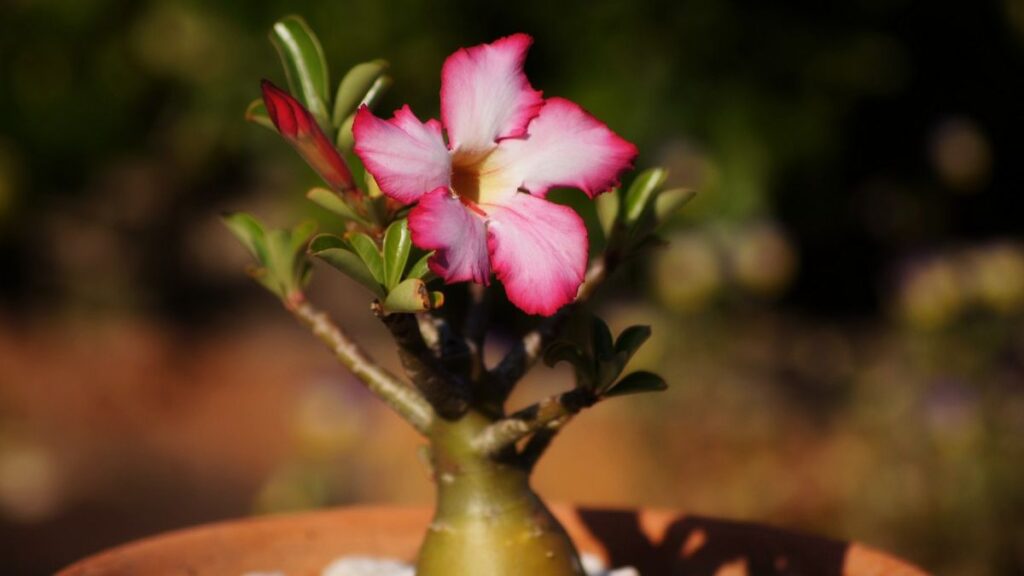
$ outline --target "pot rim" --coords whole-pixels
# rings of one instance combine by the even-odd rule
[[[344,507],[225,520],[172,530],[120,544],[79,560],[58,572],[55,576],[110,576],[126,574],[243,574],[247,572],[273,572],[274,557],[290,564],[283,572],[289,576],[316,576],[335,557],[358,554],[391,557],[407,561],[413,559],[432,515],[433,507],[386,504],[361,504]],[[555,504],[550,507],[582,553],[593,554],[609,565],[636,565],[643,554],[657,556],[664,567],[640,567],[642,574],[691,569],[699,573],[711,566],[761,569],[769,555],[776,574],[785,573],[789,561],[805,567],[797,573],[820,573],[822,569],[835,576],[924,576],[928,573],[914,565],[866,545],[803,534],[757,523],[710,518],[664,508],[635,508]]]

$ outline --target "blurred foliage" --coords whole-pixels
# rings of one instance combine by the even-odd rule
[[[284,13],[301,13],[316,27],[333,70],[384,57],[396,82],[379,106],[382,112],[408,102],[422,117],[437,115],[440,64],[452,50],[522,30],[536,37],[526,68],[536,88],[575,100],[640,146],[639,168],[668,165],[667,187],[700,191],[666,233],[673,242],[645,264],[631,263],[613,295],[652,295],[658,308],[622,308],[623,324],[654,324],[653,342],[630,365],[670,373],[672,399],[620,427],[680,438],[656,442],[667,492],[684,476],[688,493],[662,501],[711,513],[779,519],[893,548],[944,574],[1020,574],[1024,567],[1024,334],[1023,194],[1024,1],[857,0],[843,3],[708,0],[613,2],[523,0],[505,4],[452,0],[392,2],[372,1],[9,0],[0,7],[0,318],[26,320],[86,313],[158,318],[189,334],[267,301],[238,274],[248,260],[219,223],[220,211],[245,207],[275,227],[308,215],[328,223],[333,216],[304,200],[317,176],[275,136],[244,121],[245,106],[259,96],[260,77],[285,85],[266,29]],[[321,449],[277,463],[255,505],[262,510],[342,501],[358,496],[358,481],[334,467],[353,444],[348,423],[336,430],[317,426],[304,433]],[[31,434],[0,433],[0,507],[9,518],[41,520],[63,501],[38,486],[59,486],[60,462]],[[13,378],[12,355],[0,373],[0,391],[34,379],[32,371]],[[0,415],[18,411],[0,397]]]

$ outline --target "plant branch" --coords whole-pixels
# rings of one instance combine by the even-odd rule
[[[324,313],[305,301],[297,298],[290,298],[284,301],[286,308],[303,324],[310,328],[314,335],[324,342],[342,365],[351,371],[373,393],[422,434],[426,435],[431,427],[435,413],[430,405],[416,389],[412,388],[372,360],[353,340]]]
[[[594,392],[585,388],[575,389],[549,397],[492,424],[480,432],[473,442],[474,448],[483,455],[493,455],[531,435],[548,430],[561,428],[570,419],[581,410],[593,405],[598,399]]]
[[[469,283],[469,302],[462,332],[470,354],[471,364],[471,375],[474,380],[479,380],[485,370],[483,354],[487,328],[487,324],[490,314],[492,295],[492,291],[486,286],[474,283]]]
[[[563,325],[575,307],[591,298],[618,260],[610,257],[611,253],[606,253],[591,265],[579,290],[575,301],[544,320],[535,328],[523,336],[520,340],[491,372],[495,396],[503,403],[511,392],[515,385],[538,361],[547,345],[559,334]]]
[[[398,313],[392,314],[377,313],[398,344],[400,357],[407,373],[415,385],[438,414],[446,418],[456,418],[467,410],[470,397],[470,387],[463,377],[452,373],[426,342],[421,331],[420,324],[415,315]]]
[[[532,471],[555,437],[568,422],[571,418],[559,420],[556,424],[538,432],[529,439],[519,455],[520,464],[528,473]]]

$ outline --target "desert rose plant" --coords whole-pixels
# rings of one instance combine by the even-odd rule
[[[308,199],[341,218],[338,229],[315,235],[314,224],[304,223],[289,229],[267,229],[251,216],[236,212],[224,221],[256,258],[250,274],[277,297],[364,385],[427,439],[426,457],[437,491],[436,512],[416,561],[419,576],[463,574],[561,576],[584,574],[574,545],[530,486],[530,472],[560,429],[582,410],[608,398],[665,389],[665,381],[650,372],[623,373],[628,361],[650,335],[648,327],[632,326],[614,337],[605,323],[592,315],[586,304],[601,284],[622,263],[658,243],[657,227],[691,196],[686,190],[660,190],[666,173],[656,168],[637,175],[625,191],[617,186],[637,156],[637,148],[570,100],[544,96],[530,84],[522,69],[532,38],[517,34],[452,53],[441,69],[440,120],[421,121],[406,105],[384,120],[370,110],[391,83],[383,60],[352,67],[333,92],[320,43],[303,19],[291,16],[276,23],[270,36],[284,63],[288,92],[264,80],[261,99],[251,103],[246,117],[279,132],[327,184],[307,192]],[[348,334],[304,296],[315,257],[364,285],[370,309],[393,335],[405,374],[404,378],[381,367]],[[517,383],[542,357],[549,366],[564,360],[574,366],[576,387],[509,414],[505,404]],[[535,323],[496,364],[486,365],[483,344],[493,328],[488,312],[499,285],[510,302]],[[575,188],[598,204],[590,231],[575,209],[547,198],[552,188]],[[585,337],[568,338],[562,334],[571,318],[587,328]],[[466,298],[444,298],[447,285],[469,283]]]

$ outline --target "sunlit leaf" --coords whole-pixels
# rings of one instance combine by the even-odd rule
[[[388,63],[380,59],[358,64],[348,71],[339,84],[335,97],[332,118],[332,122],[336,127],[341,125],[349,115],[351,115],[362,102],[376,82],[388,68]]]
[[[327,65],[320,42],[305,20],[295,15],[290,15],[275,23],[269,35],[271,41],[277,50],[285,70],[291,93],[298,95],[323,128],[329,127],[329,116],[327,105],[329,101],[328,86],[329,81]]]
[[[383,243],[384,271],[384,284],[389,290],[393,288],[401,281],[409,256],[412,244],[407,220],[403,218],[392,223],[386,230]]]
[[[437,309],[441,308],[444,304],[445,300],[443,292],[439,291],[430,291],[431,307],[433,309]]]
[[[353,252],[345,248],[337,247],[331,247],[312,252],[315,256],[348,276],[370,290],[378,297],[385,297],[385,291],[376,280],[361,258]]]
[[[413,313],[425,311],[431,309],[434,301],[424,282],[418,279],[407,279],[399,284],[388,293],[383,303],[384,311],[390,313]]]
[[[290,235],[290,247],[292,254],[300,254],[306,251],[307,244],[316,232],[317,224],[314,220],[305,220],[292,229]]]
[[[620,204],[620,191],[617,189],[613,189],[605,193],[598,195],[595,199],[595,204],[598,217],[602,229],[606,237],[610,234],[619,214]]]
[[[261,224],[251,215],[244,213],[225,214],[221,219],[228,228],[243,244],[249,251],[262,265],[266,265],[267,255],[265,240],[265,233]]]
[[[347,239],[354,251],[361,259],[365,264],[375,279],[379,284],[384,285],[384,277],[383,260],[380,252],[375,242],[370,237],[365,234],[359,233],[348,235]]]
[[[314,255],[318,252],[329,249],[336,248],[340,248],[349,249],[349,246],[344,239],[334,234],[323,233],[315,236],[310,242],[308,246],[309,253]]]
[[[418,278],[426,281],[427,277],[432,274],[431,270],[429,268],[429,260],[433,254],[433,252],[428,252],[416,261],[410,268],[406,276],[408,278]]]
[[[393,84],[393,77],[386,75],[382,75],[375,80],[361,101],[359,105],[365,105],[373,109],[377,103],[381,98]]]
[[[623,219],[629,225],[635,223],[643,213],[657,190],[664,182],[667,176],[667,171],[659,167],[646,170],[638,175],[627,191],[623,207],[624,212]]]
[[[383,197],[383,193],[373,176],[366,170],[364,177],[364,182],[367,195],[372,198],[379,198]]]
[[[354,135],[352,129],[355,117],[355,112],[345,118],[338,127],[338,131],[336,141],[338,148],[346,152],[351,151],[354,145]],[[389,76],[380,76],[373,84],[363,99],[359,104],[360,106],[364,104],[372,108],[379,99],[394,82]]]
[[[354,221],[364,225],[371,225],[368,221],[357,213],[345,200],[342,196],[325,188],[317,187],[308,191],[306,196],[310,201],[344,219]]]

